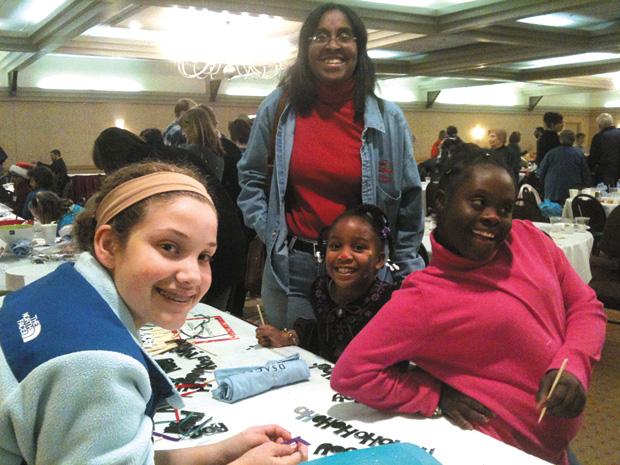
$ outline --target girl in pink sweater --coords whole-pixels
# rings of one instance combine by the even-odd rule
[[[553,463],[568,464],[567,448],[578,430],[594,363],[599,360],[604,339],[606,319],[601,305],[591,288],[584,284],[554,242],[529,222],[511,220],[515,185],[506,168],[474,146],[468,146],[464,152],[453,156],[444,167],[436,200],[437,228],[431,235],[433,254],[430,266],[407,277],[401,288],[349,345],[336,364],[331,380],[334,389],[374,408],[430,416],[442,414],[462,428],[473,428]],[[545,400],[563,359],[568,359],[567,366],[550,398]],[[405,372],[393,367],[403,360],[414,362],[418,368]],[[543,406],[547,406],[547,414],[539,424],[538,417]]]

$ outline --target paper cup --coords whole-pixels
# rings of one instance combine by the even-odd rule
[[[57,224],[42,224],[41,227],[41,236],[44,240],[47,245],[51,245],[55,243],[57,230]]]

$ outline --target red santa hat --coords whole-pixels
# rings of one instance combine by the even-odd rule
[[[9,167],[9,172],[21,177],[25,179],[28,179],[28,171],[35,166],[31,163],[25,162],[19,162]]]

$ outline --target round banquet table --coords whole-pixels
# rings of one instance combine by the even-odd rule
[[[620,204],[620,197],[605,198],[601,199],[601,204],[605,211],[606,216],[609,217],[610,213]],[[574,217],[572,209],[572,201],[569,197],[565,202],[562,213],[562,217],[569,219],[573,219]]]
[[[533,224],[550,235],[554,241],[563,251],[571,264],[579,276],[588,284],[592,277],[589,260],[594,240],[592,234],[588,232],[574,232],[558,234],[550,234],[551,225],[547,223],[539,223],[535,222]],[[432,257],[432,253],[430,237],[431,228],[425,228],[425,233],[423,239],[423,243],[427,250],[430,258]],[[425,223],[428,227],[429,222]]]

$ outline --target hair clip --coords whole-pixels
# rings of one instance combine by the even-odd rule
[[[400,268],[396,263],[392,262],[392,260],[388,258],[386,261],[386,264],[385,264],[388,269],[393,272],[400,270]]]
[[[381,235],[383,239],[387,239],[389,236],[391,232],[391,230],[387,224],[381,229]]]

